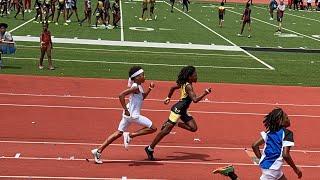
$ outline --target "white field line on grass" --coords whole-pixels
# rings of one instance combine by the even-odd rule
[[[175,7],[173,8],[175,9],[188,17],[208,30],[218,36],[234,46],[235,47],[239,47],[241,50],[243,52],[254,59],[270,69],[271,70],[275,70],[275,68],[261,60],[253,55],[247,51],[241,48],[231,41],[218,33],[213,30],[199,21],[188,14]],[[169,6],[171,6],[168,2],[164,1],[163,2]]]
[[[295,15],[290,13],[287,12],[289,11],[285,12],[285,15],[288,15],[300,18],[309,20],[313,21],[320,22],[320,20],[316,20],[316,19],[309,18],[302,16]],[[252,6],[259,9],[263,9],[267,11],[265,12],[268,12],[268,8],[265,8],[257,6]]]
[[[33,108],[53,108],[72,109],[78,109],[97,110],[106,110],[123,111],[123,108],[113,107],[103,107],[83,106],[77,106],[61,105],[57,105],[37,104],[23,104],[5,103],[1,103],[0,106],[15,107],[28,107]],[[265,113],[247,112],[236,112],[216,111],[201,111],[191,110],[188,112],[192,113],[205,114],[218,114],[231,115],[258,116],[263,116],[267,115]],[[320,118],[320,115],[315,115],[295,114],[290,114],[290,117],[295,117],[314,118]],[[151,112],[168,112],[168,110],[166,109],[141,109],[142,111]]]
[[[93,52],[99,51],[99,53],[117,52],[136,53],[146,53],[153,54],[170,55],[179,56],[184,55],[188,56],[192,55],[197,56],[213,56],[230,57],[247,58],[249,57],[245,55],[229,54],[231,55],[225,54],[207,53],[182,53],[178,52],[160,51],[154,51],[136,50],[120,50],[104,49],[100,49],[82,48],[75,48],[69,47],[55,46],[54,49],[58,49],[66,51],[66,50],[70,50],[75,51],[73,50],[90,51],[95,51]],[[36,49],[37,51],[39,50],[39,46],[30,46],[22,45],[18,45],[16,46],[20,49],[31,49],[29,48]]]
[[[25,25],[34,20],[34,17],[29,20],[18,26],[14,28],[9,31],[11,33],[16,30],[20,28]],[[15,39],[14,38],[14,40],[15,40]]]
[[[9,175],[5,175],[7,176],[0,175],[0,180],[1,178],[12,179],[29,179],[27,180],[34,179],[58,179],[75,180],[163,180],[161,179],[149,179],[151,178],[146,179],[142,179],[122,178],[111,178],[113,177],[106,178],[88,177],[82,177],[64,176],[37,176],[31,175],[23,176]],[[9,158],[4,158],[7,159],[11,159]],[[31,158],[26,158],[29,159]]]
[[[121,40],[123,43],[124,39],[124,30],[123,23],[124,25],[123,21],[124,17],[123,19],[122,6],[122,1],[121,0],[119,1],[120,9],[120,18],[121,16],[120,23],[121,28],[120,26],[121,30]]]
[[[152,164],[156,163],[169,164],[181,164],[200,165],[229,165],[231,164],[237,166],[258,166],[258,165],[251,163],[231,162],[222,162],[224,163],[211,162],[205,161],[207,162],[195,161],[183,161],[165,160],[153,161],[145,160],[141,160],[121,159],[103,159],[101,160],[105,163],[112,163],[112,162],[116,163],[120,162],[131,163],[148,163]],[[69,158],[65,158],[45,157],[22,157],[18,159],[21,160],[42,160],[61,161],[89,161],[94,162],[94,159],[78,158],[71,159]],[[320,165],[297,165],[298,167],[307,168],[320,168]],[[13,157],[8,157],[2,156],[0,159],[13,159]],[[283,166],[290,167],[289,165],[285,165]]]
[[[112,46],[133,47],[139,47],[158,48],[162,48],[183,49],[211,50],[228,51],[235,51],[244,52],[242,51],[244,50],[237,46],[214,45],[192,44],[170,43],[145,42],[122,41],[101,40],[85,39],[63,38],[57,38],[56,37],[51,39],[54,43],[71,44],[76,44],[95,45]],[[23,36],[14,36],[12,37],[16,40],[14,41],[33,42],[39,42],[39,37]]]
[[[100,61],[90,60],[75,60],[57,59],[51,59],[55,61],[66,62],[71,62],[88,63],[92,63],[111,64],[115,64],[134,65],[155,66],[175,67],[184,67],[188,65],[186,64],[179,64],[175,65],[171,64],[150,63],[138,62],[134,62],[116,61],[104,61],[98,60]],[[197,65],[193,66],[199,68],[204,68],[223,69],[237,69],[256,70],[270,70],[267,68],[260,68],[242,67],[234,67],[216,66]],[[3,58],[6,59],[11,59],[30,60],[40,60],[37,58],[26,58],[8,57]]]
[[[119,99],[120,98],[112,97],[92,96],[79,96],[67,94],[63,95],[51,94],[40,94],[22,93],[21,93],[0,92],[0,95],[9,96],[21,96],[40,97],[45,97],[64,98],[70,98],[89,99],[97,99],[110,100],[114,100],[118,101]],[[320,107],[320,104],[302,104],[282,103],[277,103],[257,102],[249,102],[229,101],[214,101],[206,100],[204,101],[200,101],[199,103],[219,104],[231,104],[250,105],[258,105],[277,106],[284,106],[303,107]],[[153,99],[148,98],[143,101],[148,101],[163,102],[163,99]],[[174,102],[180,101],[178,100],[177,100],[172,99],[169,101]]]
[[[68,142],[48,141],[10,141],[0,140],[0,144],[1,143],[7,144],[5,143],[12,144],[38,144],[61,145],[70,145],[89,146],[98,146],[102,144],[93,143],[75,142]],[[176,146],[168,145],[157,145],[158,148],[171,148],[178,149],[176,148],[183,149],[197,149],[224,150],[230,150],[232,151],[237,150],[242,151],[250,148],[240,147],[227,147],[207,146],[192,146],[174,145]],[[319,151],[315,150],[306,150],[299,149],[301,150],[296,149],[292,149],[289,151],[300,153],[320,153],[320,149]],[[135,144],[130,144],[130,146],[135,147],[145,147],[148,145],[140,144],[141,145]],[[109,145],[112,146],[123,147],[123,144],[119,144],[113,143]]]
[[[283,27],[281,28],[285,30],[301,36],[317,41],[319,41],[320,43],[320,39],[314,38],[310,36],[294,31]],[[251,17],[251,18],[255,20],[263,23],[266,24],[276,27],[278,27],[278,26],[268,22],[261,20],[257,18]],[[228,10],[228,11],[233,13],[235,14],[242,15],[241,13],[231,10]]]

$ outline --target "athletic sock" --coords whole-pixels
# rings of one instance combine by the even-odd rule
[[[154,149],[152,149],[149,145],[148,148],[149,151],[154,151]]]

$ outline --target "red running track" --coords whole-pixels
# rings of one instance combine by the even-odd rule
[[[109,134],[117,128],[121,112],[121,107],[117,98],[118,93],[126,87],[126,80],[120,80],[65,78],[1,75],[0,80],[0,142],[0,177],[6,179],[12,175],[15,179],[19,176],[54,177],[103,178],[101,177],[118,178],[125,176],[129,178],[148,179],[225,179],[220,176],[213,176],[210,171],[219,166],[230,164],[235,164],[236,168],[242,179],[257,179],[260,174],[259,169],[251,160],[244,149],[249,147],[263,129],[262,122],[263,116],[276,106],[280,106],[286,110],[291,118],[296,144],[292,154],[297,164],[301,165],[306,179],[316,178],[320,162],[319,157],[320,142],[316,138],[320,125],[320,99],[315,98],[320,92],[320,88],[279,86],[223,84],[196,83],[195,87],[198,93],[207,87],[212,87],[215,91],[208,96],[208,100],[191,106],[190,110],[196,119],[200,130],[193,134],[177,128],[161,142],[155,153],[156,158],[160,158],[160,162],[149,162],[145,160],[144,146],[150,143],[154,135],[139,137],[133,141],[133,146],[126,152],[121,145],[121,139],[107,149],[103,157],[106,163],[101,166],[86,162],[84,158],[91,158],[89,150],[101,143]],[[167,118],[170,106],[164,105],[161,101],[167,94],[169,88],[174,82],[156,82],[156,87],[145,102],[142,113],[152,119],[158,128]],[[285,167],[284,171],[289,179],[294,179],[295,175],[289,167]],[[49,144],[36,144],[31,142],[52,142]],[[138,127],[133,126],[130,130],[134,130]]]

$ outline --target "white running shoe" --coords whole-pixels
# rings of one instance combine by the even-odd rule
[[[125,149],[128,149],[130,141],[131,141],[131,139],[129,135],[129,132],[124,132],[123,135],[124,141],[124,145]]]
[[[101,158],[101,154],[102,153],[98,152],[98,149],[95,149],[91,150],[92,155],[93,153],[94,159],[96,164],[101,164],[104,162],[99,158]]]

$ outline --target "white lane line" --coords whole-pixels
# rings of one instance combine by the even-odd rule
[[[110,108],[105,107],[101,107],[83,106],[76,106],[58,105],[54,105],[34,104],[16,104],[6,103],[2,103],[0,106],[25,107],[29,107],[48,108],[54,108],[73,109],[80,109],[99,110],[108,110],[123,111],[123,108],[119,108],[109,107]],[[242,115],[249,116],[247,115],[254,116],[263,116],[267,115],[265,113],[245,112],[236,112],[216,111],[201,111],[192,110],[188,111],[191,113],[206,114],[215,114],[234,115]],[[290,114],[290,117],[295,117],[314,118],[320,118],[320,115],[315,115],[295,114]],[[153,112],[168,112],[168,110],[166,109],[141,109],[142,111]]]
[[[304,37],[317,41],[319,41],[320,43],[320,39],[317,39],[312,37],[298,32],[285,28],[282,28],[284,27],[281,28],[285,30],[301,36],[305,36]],[[266,24],[276,27],[278,27],[278,26],[262,20],[252,17],[251,18],[255,20],[263,23]],[[230,12],[240,15],[242,15],[241,13],[231,10],[227,10]]]
[[[146,54],[144,53],[155,54],[168,55],[179,56],[184,55],[188,56],[192,55],[197,56],[214,56],[229,57],[247,58],[249,57],[245,55],[230,54],[226,54],[208,53],[194,53],[180,52],[160,51],[156,51],[136,50],[121,50],[109,49],[89,48],[76,48],[59,46],[55,46],[55,50],[60,49],[64,51],[68,50],[72,50],[74,53],[74,50],[81,50],[81,52],[86,51],[92,51],[96,52],[99,51],[99,53],[107,54],[111,52],[115,52],[134,53],[141,53]],[[38,46],[18,45],[16,46],[20,48],[18,49],[34,49],[38,51],[39,47]]]
[[[122,1],[121,0],[119,1],[120,9],[120,18],[121,16],[120,23],[121,28],[120,26],[121,30],[121,41],[124,41],[124,30],[123,23],[124,25],[123,21],[124,17],[123,19],[122,6]]]
[[[287,103],[283,103],[273,102],[275,103],[269,102],[271,103],[265,102],[249,102],[229,101],[212,101],[208,100],[206,101],[200,101],[200,103],[219,104],[231,104],[250,105],[258,105],[277,106],[285,106],[304,107],[320,107],[320,104],[299,104]],[[79,96],[67,94],[63,95],[49,94],[42,94],[22,93],[14,93],[4,92],[0,92],[0,95],[15,96],[21,96],[40,97],[46,97],[65,98],[71,98],[90,99],[99,99],[114,100],[118,100],[120,99],[115,97],[89,96]],[[150,98],[143,100],[146,101],[150,101],[163,102],[163,99],[157,99]],[[171,102],[176,102],[180,100],[177,100],[171,99]]]
[[[35,175],[21,176],[10,175],[4,176],[0,175],[0,178],[13,179],[59,179],[76,180],[122,180],[122,178],[111,177],[107,178],[88,177],[80,177],[64,176],[33,176]],[[151,178],[145,179],[137,179],[127,178],[127,180],[162,180],[160,179],[149,179]]]
[[[91,146],[97,146],[102,144],[93,143],[75,142],[60,142],[54,141],[50,142],[46,141],[1,141],[0,139],[0,143],[20,144],[40,144],[45,145],[43,144],[56,145],[72,145]],[[187,146],[179,145],[181,146],[163,145],[159,145],[156,147],[163,148],[173,148],[178,149],[176,148],[187,149],[204,149],[227,150],[233,150],[231,151],[238,150],[242,151],[249,148],[241,147],[226,147],[206,146]],[[301,150],[293,149],[289,151],[303,153],[320,153],[320,150]],[[129,146],[136,147],[145,147],[148,145],[143,145],[133,144]],[[112,146],[118,146],[122,147],[124,145],[122,144],[109,144]]]
[[[216,45],[194,44],[171,43],[151,42],[144,42],[124,41],[102,40],[85,39],[63,38],[56,38],[56,37],[52,39],[53,43],[72,44],[90,45],[109,46],[133,47],[151,48],[178,49],[182,49],[187,50],[185,49],[202,50],[224,51],[230,51],[241,52],[245,51],[238,46],[236,46]],[[14,41],[31,42],[39,42],[39,37],[25,36],[14,36],[12,37],[16,40]]]
[[[34,20],[34,18],[31,18],[31,19],[18,26],[13,29],[12,28],[9,32],[11,33],[16,30],[22,27],[30,22]]]
[[[216,32],[210,28],[199,21],[188,14],[175,7],[174,7],[175,9],[188,17],[194,21],[199,24],[203,27],[210,31],[231,44],[235,47],[240,47],[238,46],[234,43],[228,39]],[[253,55],[247,51],[241,48],[240,48],[242,51],[243,52],[254,59],[270,69],[271,70],[275,70],[275,68],[261,60]],[[169,6],[171,6],[168,2],[164,1],[163,2]]]
[[[14,157],[15,158],[19,158],[21,154],[22,153],[16,153]]]
[[[70,59],[53,59],[54,61],[67,62],[71,62],[88,63],[92,63],[111,64],[115,64],[132,65],[136,65],[155,66],[176,67],[184,67],[188,65],[186,64],[165,64],[153,63],[135,62],[116,61],[109,61],[97,60],[99,61],[93,60],[88,60]],[[194,67],[200,68],[204,68],[223,69],[237,69],[256,70],[271,70],[267,68],[249,67],[234,67],[218,66],[214,66],[198,65],[194,65]],[[11,59],[30,60],[39,60],[38,58],[34,58],[8,57],[3,58],[6,59]]]
[[[106,163],[117,162],[136,163],[148,163],[152,164],[154,163],[173,164],[181,164],[200,165],[227,165],[232,164],[236,166],[258,166],[256,165],[251,163],[231,162],[225,162],[219,163],[215,162],[211,162],[205,161],[207,162],[195,161],[179,161],[165,160],[153,161],[143,160],[139,160],[121,159],[123,160],[117,159],[107,159],[109,160],[104,160],[102,161]],[[18,159],[21,160],[50,160],[57,161],[57,158],[43,157],[22,157]],[[298,167],[309,168],[320,168],[320,165],[297,165]],[[72,161],[89,161],[93,162],[94,160],[95,159],[78,158],[73,160]],[[62,158],[58,160],[61,161],[71,161],[69,158]],[[12,157],[0,157],[0,159],[12,159]],[[288,167],[290,166],[288,165],[283,165]]]

